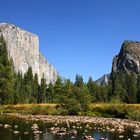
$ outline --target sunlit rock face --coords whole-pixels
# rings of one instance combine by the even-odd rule
[[[136,42],[135,40],[135,42],[131,41],[124,41],[124,44],[123,42],[122,47],[118,55],[114,57],[113,62],[112,68],[112,72],[124,71],[125,72],[129,74],[132,72],[133,73],[138,74],[140,71],[140,42]]]
[[[57,78],[57,73],[55,69],[45,58],[40,52],[39,49],[39,39],[37,35],[33,34],[22,29],[14,25],[5,23],[1,23],[3,24],[0,24],[0,32],[3,36],[6,41],[9,54],[9,56],[13,59],[14,67],[15,65],[15,70],[16,72],[20,71],[23,75],[26,72],[31,65],[33,72],[33,74],[37,73],[38,74],[39,84],[43,75],[47,82],[47,84],[51,82],[54,84]]]
[[[112,65],[112,69],[111,74],[105,75],[94,82],[99,85],[107,85],[110,80],[111,80],[112,76],[113,73],[118,72],[123,72],[128,74],[133,73],[136,75],[139,73],[140,73],[140,42],[136,41],[124,41],[123,43],[120,51],[119,54],[114,57]]]

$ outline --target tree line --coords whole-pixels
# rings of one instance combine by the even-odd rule
[[[140,74],[135,75],[134,73],[127,74],[124,72],[117,72],[111,74],[111,79],[108,85],[104,86],[100,86],[96,85],[91,76],[87,82],[84,81],[82,76],[77,74],[75,78],[75,82],[70,81],[69,79],[65,79],[58,76],[56,83],[54,85],[51,83],[47,85],[46,80],[43,75],[40,85],[38,82],[38,75],[36,74],[33,75],[31,66],[29,67],[27,72],[23,76],[21,72],[16,73],[14,70],[14,67],[12,59],[9,59],[5,40],[2,35],[0,38],[0,104],[7,104],[30,103],[58,103],[65,109],[67,108],[69,112],[74,112],[87,110],[90,103],[105,102],[115,102],[136,103],[140,103]]]

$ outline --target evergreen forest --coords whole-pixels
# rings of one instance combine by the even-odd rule
[[[52,82],[48,85],[46,85],[46,80],[43,76],[39,85],[38,80],[38,75],[36,74],[33,75],[31,66],[29,67],[27,72],[23,76],[21,72],[16,73],[14,70],[14,67],[12,59],[10,59],[8,53],[5,40],[4,40],[3,36],[0,36],[0,104],[9,104],[38,103],[51,103],[60,104],[64,109],[68,109],[71,115],[81,110],[83,111],[88,110],[89,104],[92,103],[108,103],[112,102],[121,103],[140,103],[140,74],[136,75],[132,73],[128,74],[122,71],[121,72],[111,73],[111,79],[108,85],[102,86],[96,85],[91,76],[89,80],[85,83],[81,75],[77,74],[75,78],[75,82],[73,82],[68,79],[62,78],[63,77],[58,77],[56,82],[53,86]]]

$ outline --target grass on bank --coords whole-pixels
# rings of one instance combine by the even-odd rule
[[[106,117],[117,118],[130,119],[140,121],[140,104],[124,104],[106,103],[98,103],[94,104],[90,104],[89,106],[89,109],[84,112],[78,112],[78,115],[92,116],[97,117]],[[69,113],[66,109],[63,109],[60,105],[56,104],[19,104],[15,105],[1,105],[0,108],[0,113],[19,113],[35,115],[70,115]],[[75,115],[76,114],[71,114],[71,115]],[[75,108],[74,106],[73,109]]]

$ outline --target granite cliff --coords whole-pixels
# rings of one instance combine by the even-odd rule
[[[123,72],[128,74],[133,73],[137,75],[139,72],[140,74],[140,42],[136,41],[124,41],[122,45],[121,49],[118,55],[117,55],[113,58],[112,69],[111,74],[105,75],[100,78],[94,82],[99,85],[104,85],[108,84],[109,80],[111,79],[110,75],[114,72],[116,72],[123,71]]]
[[[14,65],[16,73],[17,72],[19,71],[24,74],[28,69],[31,65],[33,73],[33,74],[37,73],[38,75],[39,83],[43,75],[45,75],[44,76],[48,85],[49,82],[50,83],[55,83],[55,82],[57,78],[57,73],[55,69],[46,59],[41,53],[39,50],[39,39],[37,35],[33,34],[22,29],[12,24],[5,23],[1,23],[0,26],[0,34],[2,34],[7,44],[7,47],[9,55],[13,60]]]
[[[118,55],[115,56],[113,60],[112,68],[112,72],[124,71],[124,72],[128,73],[128,74],[132,72],[133,73],[138,74],[140,71],[140,42],[128,41],[124,41],[122,45],[122,47]]]

